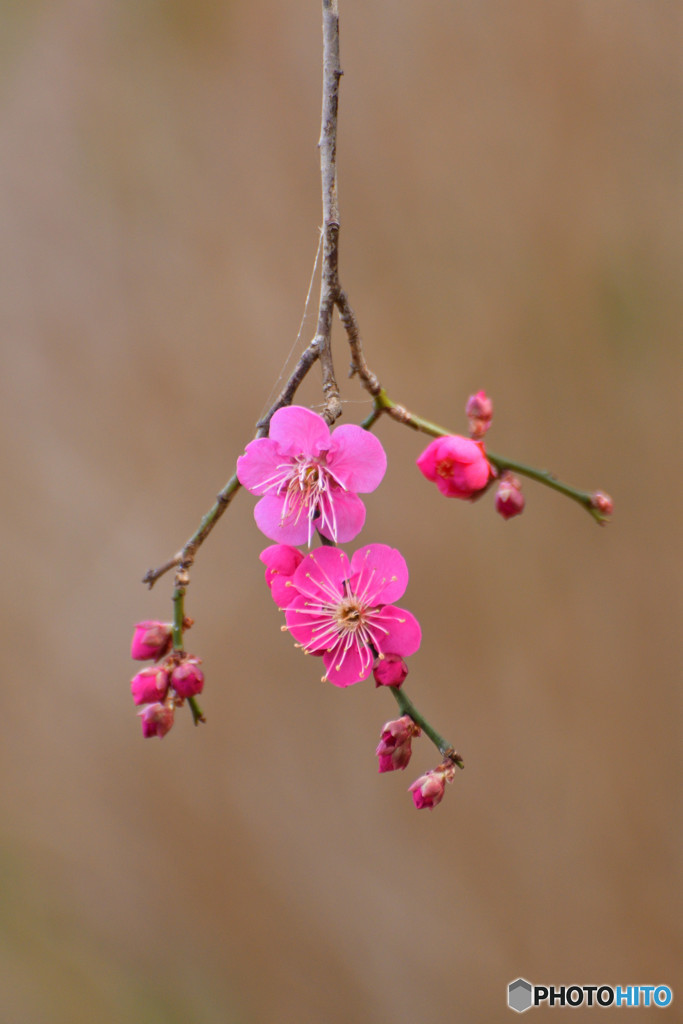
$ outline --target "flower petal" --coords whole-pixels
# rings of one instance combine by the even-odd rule
[[[254,517],[258,527],[267,537],[283,544],[298,545],[306,544],[308,540],[308,519],[304,514],[297,520],[290,517],[282,521],[282,516],[285,504],[285,496],[265,495],[256,505],[254,511]]]
[[[296,588],[288,582],[304,556],[298,549],[290,545],[281,545],[275,544],[263,550],[260,555],[260,559],[266,566],[265,578],[270,590],[272,598],[280,608],[286,607],[297,594]]]
[[[363,501],[355,494],[349,493],[335,487],[322,495],[319,504],[322,516],[314,523],[321,534],[336,542],[345,543],[355,538],[361,531],[365,521],[366,513]]]
[[[390,653],[406,656],[413,654],[419,648],[421,641],[421,629],[417,620],[410,612],[392,605],[387,605],[372,614],[371,619],[368,624],[368,632],[372,635],[374,643],[379,653]]]
[[[269,430],[269,438],[277,444],[281,453],[292,456],[305,455],[316,457],[329,448],[330,442],[330,433],[328,425],[321,416],[309,409],[299,406],[287,406],[276,411],[271,420]]]
[[[349,491],[366,493],[372,491],[378,486],[385,474],[387,463],[387,458],[381,443],[375,435],[355,424],[345,424],[338,427],[333,431],[326,461],[328,468],[338,482]]]
[[[369,544],[357,550],[352,557],[350,586],[353,592],[362,597],[365,603],[371,605],[390,603],[400,598],[404,593],[407,586],[409,575],[405,560],[399,551],[384,544]]]
[[[298,593],[285,608],[285,614],[287,626],[294,639],[299,643],[311,654],[322,655],[336,639],[336,635],[330,639],[327,623],[330,619],[330,615],[317,614],[312,606],[315,602],[310,601],[302,595]]]
[[[306,556],[293,575],[292,582],[300,593],[312,599],[325,600],[329,606],[336,604],[344,597],[344,581],[348,578],[350,571],[348,558],[340,548],[320,547]]]
[[[371,673],[373,662],[373,656],[369,648],[364,646],[359,646],[358,642],[353,642],[346,651],[343,644],[339,644],[338,648],[324,654],[323,659],[326,669],[327,680],[338,687],[346,687],[366,679]]]
[[[297,548],[287,544],[275,544],[266,548],[260,553],[259,558],[267,568],[267,579],[272,579],[273,574],[281,574],[285,576],[291,576],[303,559],[303,555]]]
[[[237,475],[240,482],[250,493],[260,495],[264,494],[276,484],[280,478],[286,478],[287,470],[281,467],[290,461],[282,456],[276,443],[271,438],[259,438],[252,441],[246,446],[245,453],[237,459]]]

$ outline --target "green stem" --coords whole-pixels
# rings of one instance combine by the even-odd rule
[[[184,657],[183,638],[185,617],[184,610],[184,599],[186,591],[186,586],[176,578],[176,585],[172,597],[174,609],[172,634],[173,650]],[[191,696],[186,698],[188,704],[190,708],[195,726],[205,721],[204,715],[195,697]]]
[[[391,686],[390,688],[402,714],[407,715],[417,724],[434,744],[445,759],[450,760],[460,768],[464,768],[464,762],[452,745],[438,733],[422,715],[407,696],[402,688]]]
[[[187,697],[186,699],[192,713],[194,725],[197,725],[201,722],[205,722],[205,718],[199,705],[195,697]]]
[[[610,518],[593,505],[593,494],[579,490],[559,480],[548,470],[541,470],[495,454],[487,450],[486,454],[489,461],[500,471],[509,470],[539,482],[567,496],[581,505],[601,524]]]
[[[182,652],[183,648],[184,612],[184,598],[186,590],[183,586],[176,585],[172,598],[174,607],[172,637],[173,645],[173,650]]]
[[[584,507],[600,525],[608,521],[609,516],[594,505],[594,496],[591,492],[582,491],[560,481],[549,470],[540,470],[517,461],[493,453],[487,450],[486,454],[489,462],[500,472],[510,470],[547,486],[565,495]],[[374,398],[373,411],[360,426],[369,430],[381,415],[386,412],[393,418],[414,429],[434,437],[450,435],[454,433],[413,413],[391,400],[382,388]]]

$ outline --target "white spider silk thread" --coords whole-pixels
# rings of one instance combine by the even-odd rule
[[[281,384],[285,377],[286,370],[291,360],[293,353],[300,343],[305,322],[307,317],[311,294],[317,271],[321,251],[323,235],[322,227],[320,228],[318,244],[313,268],[306,297],[304,310],[297,335],[293,343],[262,411],[259,420],[266,414]]]

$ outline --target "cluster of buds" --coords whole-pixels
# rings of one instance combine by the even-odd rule
[[[131,679],[131,692],[136,705],[145,705],[140,712],[143,736],[147,738],[155,736],[162,738],[169,732],[174,722],[175,710],[187,698],[191,698],[202,692],[205,678],[200,667],[201,660],[182,651],[171,650],[173,624],[156,621],[146,621],[136,624],[131,645],[131,655],[134,660],[152,660],[156,663],[144,668]],[[185,620],[185,626],[189,625],[191,621]]]
[[[484,391],[479,391],[469,397],[465,408],[470,427],[470,438],[459,435],[445,435],[435,438],[417,459],[417,465],[425,477],[436,484],[441,493],[448,497],[475,500],[485,492],[497,476],[497,472],[487,458],[483,439],[491,423],[493,412],[493,403]],[[524,501],[519,480],[510,473],[505,472],[500,480],[495,499],[495,508],[505,520],[520,514],[524,508]]]
[[[376,752],[380,773],[405,769],[411,759],[412,751],[412,739],[421,735],[421,729],[408,714],[398,719],[385,723]],[[453,780],[455,773],[455,764],[448,758],[435,769],[428,771],[417,779],[409,788],[417,809],[434,808],[441,800],[444,794],[446,783]]]

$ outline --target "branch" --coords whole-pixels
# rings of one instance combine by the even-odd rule
[[[323,252],[320,295],[316,335],[304,351],[279,395],[266,414],[257,424],[256,438],[267,436],[271,418],[278,409],[291,404],[298,388],[316,361],[320,360],[322,371],[322,388],[325,401],[322,415],[330,425],[341,415],[342,409],[332,358],[331,339],[333,311],[341,292],[338,275],[338,248],[339,220],[336,159],[337,123],[340,69],[338,11],[337,0],[323,0],[323,87],[321,133],[319,140],[323,215]],[[237,477],[233,475],[218,496],[215,503],[202,519],[199,527],[182,548],[170,559],[157,568],[149,569],[141,581],[151,589],[159,578],[177,566],[176,589],[189,585],[187,573],[193,563],[197,551],[225,511],[240,487]]]
[[[456,751],[454,747],[435,730],[417,709],[401,688],[389,686],[402,714],[407,715],[418,725],[438,749],[444,758],[450,761],[459,768],[464,768],[464,762],[462,758]]]

